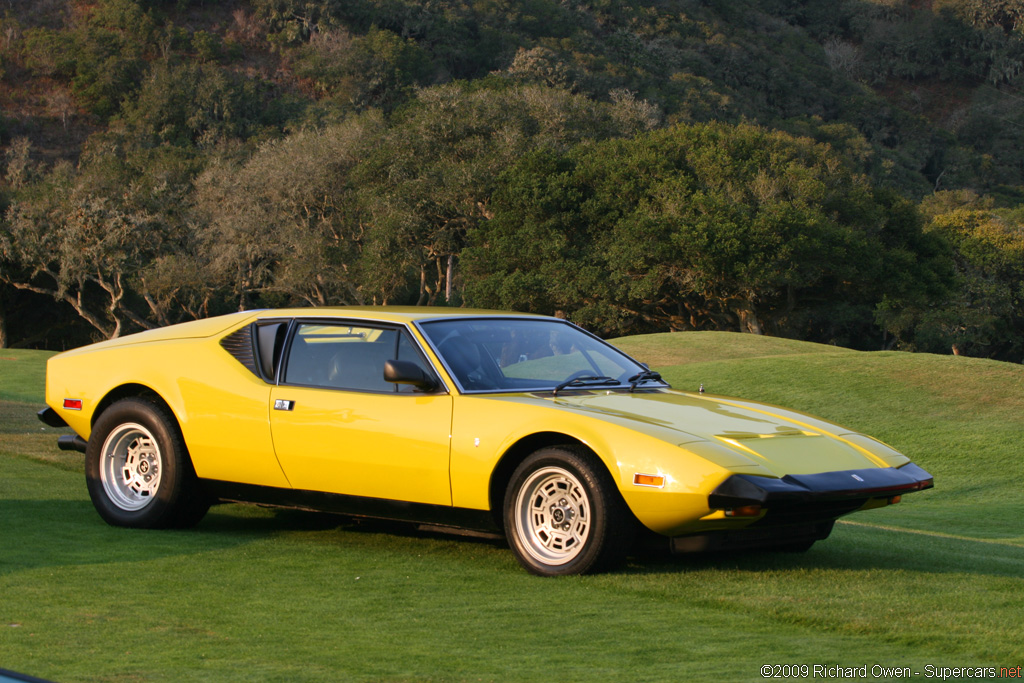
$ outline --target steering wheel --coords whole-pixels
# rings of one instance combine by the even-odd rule
[[[485,376],[481,372],[472,371],[465,378],[465,388],[468,389],[482,390],[497,389],[498,385],[493,381]]]

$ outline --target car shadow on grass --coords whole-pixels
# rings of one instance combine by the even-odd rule
[[[845,525],[840,523],[831,537],[816,544],[807,552],[768,552],[762,551],[703,553],[672,555],[647,548],[631,554],[626,565],[614,573],[631,574],[684,573],[714,569],[760,572],[778,570],[836,569],[855,570],[899,569],[927,573],[959,573],[1019,578],[1024,572],[1024,547],[1008,543],[956,538],[898,529]],[[454,553],[473,547],[488,548],[500,552],[510,552],[504,537],[497,534],[466,535],[453,530],[404,522],[358,518],[297,510],[260,508],[250,505],[224,505],[225,515],[207,517],[198,529],[206,533],[268,534],[293,531],[336,531],[347,539],[381,536],[414,544],[421,540],[425,545],[448,541]]]
[[[413,524],[373,520],[358,520],[334,514],[236,504],[216,505],[198,525],[189,529],[148,530],[114,527],[104,523],[87,500],[0,499],[0,518],[3,522],[4,543],[0,553],[0,574],[46,567],[141,561],[233,549],[243,545],[283,536],[310,534],[338,547],[339,553],[345,550],[343,539],[363,539],[369,543],[374,536],[383,535],[403,544],[421,542],[435,547],[440,540],[452,541],[457,549],[478,546],[504,547],[504,540],[448,534],[434,529],[419,529]]]
[[[887,528],[846,525],[840,523],[830,538],[818,542],[807,552],[774,552],[762,551],[691,554],[672,556],[667,553],[647,552],[634,557],[623,571],[636,574],[703,571],[716,569],[757,572],[795,570],[848,570],[852,571],[901,570],[924,573],[949,573],[1018,578],[1024,574],[1024,546],[983,539],[953,538],[933,533]]]
[[[467,536],[407,523],[357,519],[323,513],[232,504],[216,505],[196,528],[180,530],[144,530],[113,527],[103,523],[88,500],[1,499],[0,519],[4,520],[4,546],[0,553],[0,574],[44,567],[139,561],[233,549],[246,544],[285,535],[311,534],[345,553],[345,542],[361,538],[360,546],[390,538],[395,542],[381,541],[382,552],[421,543],[436,553],[452,552],[453,561],[463,562],[465,552],[473,548],[508,553],[506,541],[499,536]],[[746,552],[673,555],[650,551],[637,553],[615,574],[682,574],[712,570],[760,572],[798,570],[902,570],[926,573],[955,573],[1019,578],[1024,572],[1024,547],[1007,543],[957,538],[885,528],[839,525],[832,536],[805,553]]]
[[[337,526],[337,520],[329,521],[319,515],[294,513],[280,515],[258,510],[226,515],[213,512],[197,526],[191,529],[150,530],[113,527],[102,521],[88,500],[9,499],[0,499],[0,517],[3,521],[4,546],[0,551],[0,574],[35,568],[119,562],[128,562],[230,549],[285,531],[330,529]]]

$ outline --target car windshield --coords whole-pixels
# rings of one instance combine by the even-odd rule
[[[572,325],[555,319],[524,319],[478,318],[471,319],[441,320],[421,323],[420,327],[448,370],[457,380],[463,391],[516,391],[589,387],[628,386],[647,369],[608,344]],[[650,381],[654,378],[645,377],[640,381]]]

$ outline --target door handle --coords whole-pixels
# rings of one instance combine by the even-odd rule
[[[276,399],[274,403],[274,410],[285,411],[292,411],[296,402],[290,400]]]

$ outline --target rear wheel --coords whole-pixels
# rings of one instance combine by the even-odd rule
[[[630,539],[629,528],[631,517],[611,477],[587,450],[572,447],[543,448],[525,459],[515,471],[506,490],[504,520],[508,541],[519,562],[531,573],[544,576],[580,574],[612,568],[624,560]]]
[[[105,521],[116,526],[149,528],[184,527],[195,525],[205,514],[211,501],[202,491],[176,421],[164,408],[142,398],[129,398],[118,401],[105,410],[95,424],[86,451],[86,476],[88,490],[94,506]]]

